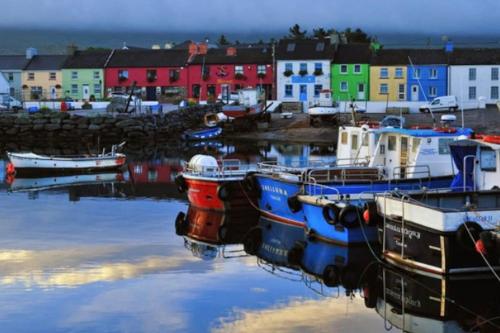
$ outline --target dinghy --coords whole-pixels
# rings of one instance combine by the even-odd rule
[[[186,140],[204,140],[211,139],[219,137],[222,133],[222,128],[218,127],[210,127],[212,128],[208,128],[197,130],[189,130],[184,132],[183,137]]]

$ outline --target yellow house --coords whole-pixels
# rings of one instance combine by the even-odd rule
[[[62,83],[62,68],[67,56],[61,55],[33,55],[30,60],[29,64],[25,68],[22,74],[22,94],[24,100],[52,100],[62,98],[63,94]]]
[[[370,101],[405,101],[407,94],[407,69],[408,59],[405,50],[396,49],[380,50],[372,57],[370,69]]]

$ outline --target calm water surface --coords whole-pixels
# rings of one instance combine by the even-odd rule
[[[258,256],[247,255],[240,244],[227,245],[219,248],[200,245],[175,234],[174,221],[178,213],[188,211],[188,204],[183,195],[177,193],[173,179],[180,169],[180,161],[190,156],[165,157],[167,153],[151,159],[132,161],[126,173],[75,179],[64,178],[6,179],[0,189],[0,332],[285,332],[372,332],[401,331],[395,326],[408,325],[393,318],[394,326],[383,318],[383,300],[379,286],[391,273],[374,264],[368,250],[357,257],[343,249],[325,248],[319,250],[340,261],[348,259],[355,267],[359,260],[363,266],[334,287],[327,287],[312,273],[292,267],[279,258],[281,252],[272,250],[285,246],[290,241],[271,234],[269,252]],[[318,154],[332,158],[332,148],[286,145],[268,145],[240,153],[238,146],[217,147],[220,155],[231,157],[244,157],[251,162],[266,158],[276,158],[281,161]],[[462,327],[474,327],[470,322],[459,323],[453,318],[426,320],[425,307],[422,303],[416,332],[432,332],[448,320],[454,331],[462,331]],[[419,295],[405,295],[405,304],[417,304]],[[363,297],[369,294],[375,302],[369,309]],[[53,187],[65,182],[78,182],[71,186]],[[469,315],[468,319],[475,323],[476,315]],[[390,313],[398,315],[398,310],[385,310]],[[5,169],[4,162],[0,162],[1,172]],[[395,275],[399,284],[403,279]]]

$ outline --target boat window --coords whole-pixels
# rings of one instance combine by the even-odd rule
[[[395,151],[396,149],[396,144],[397,140],[396,136],[389,136],[388,139],[388,150],[391,151]]]
[[[481,147],[480,154],[480,166],[482,171],[491,171],[496,172],[496,153],[492,149],[485,147]]]
[[[415,153],[416,153],[420,144],[420,139],[418,138],[413,138],[412,143],[412,152]]]
[[[348,133],[344,131],[344,132],[341,133],[341,144],[345,144],[343,145],[347,144],[348,138]]]
[[[439,154],[441,155],[445,155],[450,153],[450,149],[449,145],[454,141],[454,139],[448,138],[442,138],[438,140]]]
[[[357,134],[353,134],[351,138],[351,149],[353,150],[358,149],[358,136]]]
[[[362,134],[362,146],[368,146],[369,142],[369,136],[366,132],[363,136]]]

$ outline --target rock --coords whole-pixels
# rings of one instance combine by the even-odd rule
[[[31,122],[31,120],[29,118],[25,117],[20,117],[16,119],[14,123],[17,124],[22,125],[26,124],[30,124]]]
[[[131,119],[125,119],[127,120],[123,120],[116,123],[116,127],[121,128],[136,126],[141,126],[142,128],[143,123],[139,121]]]
[[[65,130],[71,130],[75,128],[75,125],[66,123],[65,125],[63,122],[62,129]]]
[[[51,117],[50,119],[50,123],[52,124],[56,124],[60,125],[62,123],[62,119],[58,117]]]
[[[33,126],[33,130],[38,131],[40,131],[44,129],[44,125],[43,123],[41,124],[36,124]]]
[[[141,125],[137,126],[131,126],[123,128],[123,131],[127,133],[129,132],[138,131],[142,132],[143,130],[143,126],[139,126]]]
[[[48,121],[47,119],[41,118],[37,118],[39,119],[34,119],[32,123],[35,125],[43,125],[47,123]]]
[[[59,124],[50,123],[52,124],[48,124],[44,125],[44,127],[47,131],[51,131],[58,130],[61,128],[61,125]]]
[[[78,123],[77,128],[80,129],[87,129],[88,127],[89,126],[85,123]]]
[[[14,127],[9,129],[8,129],[4,132],[8,135],[14,135],[18,133],[18,129]]]
[[[90,124],[88,128],[88,129],[92,131],[96,131],[101,130],[101,126],[94,124]]]
[[[104,123],[104,119],[101,117],[93,117],[95,118],[91,118],[90,121],[91,124],[99,125]]]

